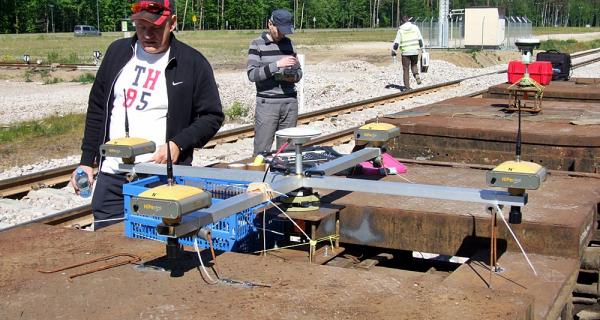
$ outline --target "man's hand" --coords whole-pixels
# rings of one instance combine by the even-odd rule
[[[298,62],[297,58],[296,58],[292,56],[286,56],[288,57],[281,58],[281,59],[277,61],[277,67],[280,68],[290,67],[297,64]]]
[[[165,164],[167,161],[167,144],[164,144],[159,147],[158,151],[154,154],[151,160],[158,164]],[[176,163],[178,159],[180,152],[180,150],[178,146],[172,141],[169,142],[170,147],[171,157],[173,163]]]
[[[397,55],[397,54],[395,50],[391,50],[391,56],[393,57]]]
[[[94,179],[93,172],[93,168],[88,166],[82,165],[78,166],[83,169],[83,170],[88,176],[90,190],[92,189],[95,182]],[[76,173],[77,169],[75,169],[72,174],[70,182],[70,184],[73,188],[76,194],[78,195],[80,194],[80,190],[75,180]]]

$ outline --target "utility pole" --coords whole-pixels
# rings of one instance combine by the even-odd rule
[[[438,40],[438,45],[444,48],[448,46],[448,27],[449,5],[449,0],[439,0],[439,5],[438,28],[438,33],[439,31]]]
[[[53,11],[54,5],[49,5],[51,13],[51,19],[52,29],[52,33],[55,33],[55,28],[53,16]]]
[[[396,26],[400,27],[400,0],[397,0],[396,15]]]
[[[97,27],[98,31],[100,31],[99,20],[99,5],[98,0],[96,0],[97,12]]]

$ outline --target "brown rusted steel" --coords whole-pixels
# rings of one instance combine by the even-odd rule
[[[560,82],[556,81],[551,83],[544,88],[544,101],[581,101],[596,102],[600,101],[600,84],[596,83],[579,83],[574,80],[572,81]],[[509,95],[509,89],[510,84],[504,83],[489,87],[487,92],[482,96],[485,98],[491,98],[508,99]]]
[[[341,242],[385,248],[438,253],[449,255],[467,256],[473,248],[488,246],[491,235],[490,214],[483,206],[474,204],[388,196],[365,193],[350,193],[337,191],[326,195],[321,189],[322,201],[345,206],[340,215]],[[557,256],[580,257],[596,228],[598,197],[600,182],[597,178],[577,178],[550,175],[541,189],[528,192],[529,202],[523,209],[523,223],[511,226],[527,252],[533,254],[544,254]],[[485,173],[480,170],[410,165],[407,173],[397,177],[389,176],[383,180],[407,182],[403,178],[415,183],[425,183],[471,187],[485,187]],[[519,250],[504,226],[500,225],[498,229],[498,253],[504,246],[513,251]],[[504,208],[504,216],[508,215],[508,208]]]
[[[400,127],[401,135],[388,143],[388,150],[394,157],[442,161],[487,164],[497,164],[503,161],[514,159],[517,124],[517,115],[501,111],[507,106],[506,100],[466,98],[454,98],[379,119]],[[546,101],[543,113],[536,115],[524,114],[522,125],[522,158],[528,161],[537,162],[552,170],[591,172],[598,172],[600,165],[600,130],[598,125],[573,125],[573,121],[600,115],[600,104],[582,103],[571,103],[566,108],[562,102]]]
[[[121,257],[129,257],[130,259],[109,264],[89,270],[74,274],[69,276],[70,279],[81,276],[116,267],[124,265],[141,261],[140,257],[136,255],[127,253],[118,253],[116,254],[108,255],[86,261],[76,264],[71,265],[56,269],[50,270],[38,270],[38,272],[45,273],[54,273],[93,264],[99,262],[107,261],[113,259]]]

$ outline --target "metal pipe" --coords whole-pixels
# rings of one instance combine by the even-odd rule
[[[362,162],[370,160],[375,158],[381,155],[381,150],[378,148],[367,148],[360,150],[344,156],[337,159],[326,162],[306,171],[305,174],[308,176],[317,175],[321,176],[328,175],[332,175],[339,172],[352,167]]]
[[[295,163],[296,175],[302,175],[303,173],[303,168],[302,161],[303,161],[301,149],[302,145],[300,144],[295,144]]]
[[[264,193],[256,193],[248,192],[224,200],[215,204],[208,208],[200,210],[201,216],[191,219],[187,216],[183,217],[183,221],[178,225],[172,226],[161,224],[157,227],[158,233],[169,237],[182,237],[195,232],[199,229],[209,224],[220,220],[238,212],[251,208],[264,203],[266,199],[270,200],[275,197],[279,196],[278,194]],[[294,176],[289,176],[284,180],[271,184],[272,189],[280,193],[287,193],[302,187],[302,178]]]
[[[302,183],[303,187],[319,189],[338,190],[362,192],[412,197],[459,201],[490,204],[524,206],[527,202],[527,194],[521,195],[512,195],[505,191],[444,186],[423,184],[413,184],[397,182],[381,181],[375,181],[326,176],[322,177],[303,178]]]

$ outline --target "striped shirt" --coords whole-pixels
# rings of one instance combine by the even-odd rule
[[[287,56],[296,56],[292,41],[289,38],[285,37],[277,43],[270,40],[267,36],[267,32],[263,32],[261,36],[251,42],[248,53],[247,69],[248,79],[256,84],[257,96],[264,98],[283,98],[296,97],[295,82],[281,81],[276,79],[276,74],[283,72],[277,66],[277,61]],[[297,64],[291,68],[297,69],[297,77],[294,79],[296,83],[302,78],[302,71],[299,64]]]

